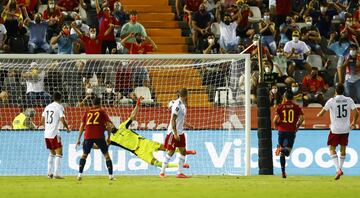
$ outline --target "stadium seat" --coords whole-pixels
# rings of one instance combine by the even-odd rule
[[[261,20],[261,12],[259,8],[260,7],[254,6],[250,6],[250,9],[253,15],[252,17],[248,17],[249,21],[249,22],[253,23],[258,22]]]
[[[227,104],[231,104],[235,103],[235,100],[233,98],[233,94],[230,88],[222,87],[218,87],[216,91],[216,92],[214,100],[215,103],[218,104],[222,105]]]
[[[300,84],[302,83],[303,78],[307,75],[307,71],[305,70],[295,70],[294,73],[293,78],[294,76],[295,81]]]
[[[136,95],[136,96],[140,97],[140,96],[144,97],[143,101],[141,102],[144,104],[153,104],[154,102],[154,101],[151,97],[151,93],[149,88],[147,87],[136,87],[134,91]]]
[[[323,69],[322,59],[320,55],[312,54],[308,56],[306,60],[306,62],[308,62],[312,67],[316,67],[320,70],[324,70]]]
[[[211,27],[211,31],[215,36],[216,38],[220,38],[220,28],[219,23],[212,23]]]
[[[318,103],[311,103],[307,106],[310,107],[322,107],[322,105]]]

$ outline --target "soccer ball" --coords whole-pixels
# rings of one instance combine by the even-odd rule
[[[170,111],[174,103],[174,101],[172,100],[170,101],[169,101],[168,105],[168,109],[170,109]]]

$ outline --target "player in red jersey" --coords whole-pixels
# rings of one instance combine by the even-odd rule
[[[109,175],[109,180],[114,180],[113,173],[113,167],[111,159],[108,152],[108,145],[110,142],[110,132],[108,132],[108,136],[106,141],[104,134],[107,124],[111,123],[109,117],[105,111],[101,109],[101,99],[97,97],[93,99],[93,107],[84,114],[81,125],[79,131],[79,135],[77,141],[76,146],[79,146],[82,135],[85,127],[85,132],[83,146],[83,154],[80,160],[79,167],[79,173],[77,179],[80,180],[86,163],[86,159],[92,148],[95,143],[100,149],[106,159],[106,165],[108,169]]]
[[[285,157],[288,157],[290,155],[295,139],[297,130],[300,127],[304,120],[303,113],[302,109],[298,105],[293,102],[293,94],[291,90],[287,90],[285,93],[285,102],[279,105],[276,110],[276,114],[274,118],[273,122],[275,126],[278,130],[278,144],[276,152],[275,151],[276,156],[280,156],[280,160],[282,173],[282,177],[286,179],[285,164],[286,164]]]

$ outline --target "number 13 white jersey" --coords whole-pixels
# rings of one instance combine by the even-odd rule
[[[42,114],[43,119],[44,117],[45,123],[45,128],[44,137],[47,138],[53,138],[57,135],[60,135],[59,129],[60,123],[60,119],[63,117],[65,117],[64,112],[64,107],[58,103],[56,102],[54,102],[46,106]]]
[[[342,95],[338,95],[328,100],[325,105],[324,108],[326,111],[330,110],[330,117],[331,125],[330,123],[331,132],[335,134],[344,134],[349,133],[351,129],[350,126],[350,119],[351,111],[355,109],[356,107],[354,102],[350,97],[346,97]]]

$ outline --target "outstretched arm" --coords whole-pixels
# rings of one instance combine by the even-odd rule
[[[323,108],[317,115],[317,117],[321,117],[325,114],[326,110]]]
[[[129,118],[129,119],[133,121],[135,119],[138,112],[139,106],[141,105],[141,101],[143,98],[144,97],[139,97],[137,101],[136,105],[131,114]]]

